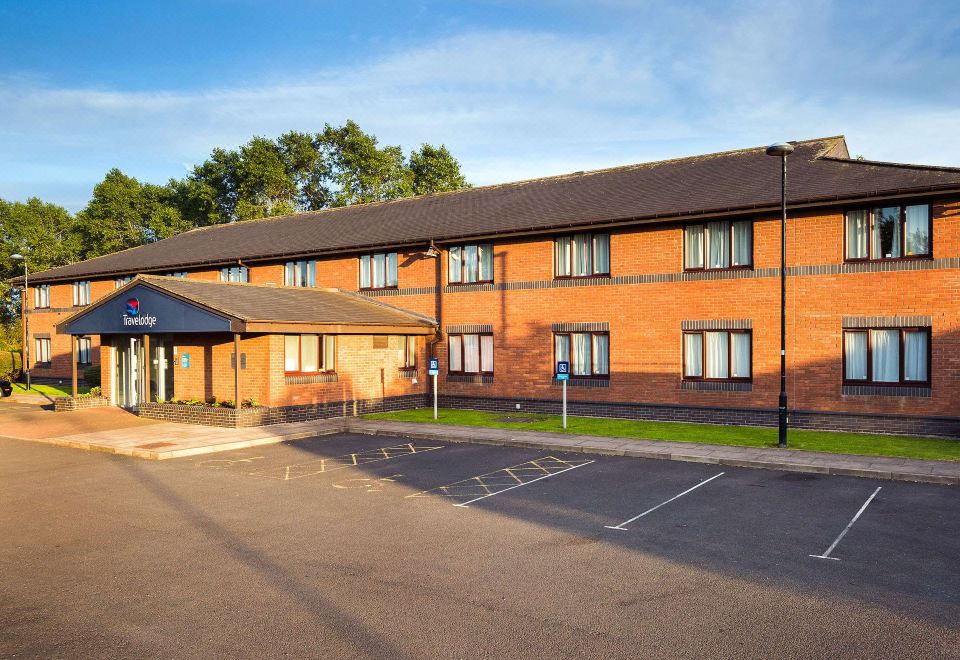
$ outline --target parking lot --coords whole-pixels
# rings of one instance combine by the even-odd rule
[[[957,656],[960,638],[960,496],[950,487],[625,458],[343,434],[267,447],[159,463],[0,440],[2,566],[0,655],[200,655],[437,657],[561,655],[666,656]]]

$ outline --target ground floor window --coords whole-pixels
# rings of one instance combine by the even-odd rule
[[[877,328],[873,329],[844,329],[844,381],[850,383],[901,384],[917,385],[930,383],[930,328]]]
[[[77,363],[83,365],[88,365],[92,364],[92,339],[89,337],[78,337],[77,342]]]
[[[403,336],[403,354],[402,367],[407,369],[416,367],[416,360],[417,340],[417,336]]]
[[[449,336],[449,371],[455,373],[481,373],[492,374],[494,370],[493,345],[493,334],[455,334]]]
[[[47,363],[51,362],[51,338],[35,338],[35,350],[34,363]]]
[[[566,361],[570,363],[570,373],[575,376],[590,377],[609,377],[609,334],[604,332],[586,333],[554,333],[554,362]]]
[[[335,335],[318,335],[305,334],[301,335],[284,335],[284,369],[287,374],[298,374],[315,373],[335,370]]]
[[[752,375],[752,331],[721,330],[723,331],[683,332],[683,378],[687,380],[749,380]]]

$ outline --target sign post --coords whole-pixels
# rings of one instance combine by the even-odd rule
[[[562,428],[567,429],[567,382],[569,379],[569,361],[558,361],[556,371],[556,379],[562,382]]]
[[[433,395],[433,419],[438,420],[438,394],[437,379],[439,372],[439,358],[430,358],[429,363],[428,374],[432,377]]]

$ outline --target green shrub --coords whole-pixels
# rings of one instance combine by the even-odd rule
[[[101,366],[92,366],[84,370],[83,375],[83,380],[91,387],[99,387],[102,385],[101,378]]]

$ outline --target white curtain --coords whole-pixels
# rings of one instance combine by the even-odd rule
[[[323,338],[324,344],[322,369],[325,371],[333,371],[336,367],[336,342],[335,335],[324,335]]]
[[[571,335],[573,343],[573,356],[571,370],[574,375],[589,375],[591,367],[591,335],[586,333],[575,333]]]
[[[684,336],[684,377],[699,378],[703,376],[702,354],[703,346],[703,335],[700,333],[686,333]]]
[[[479,265],[478,254],[478,247],[475,245],[469,245],[464,248],[464,282],[471,283],[476,282],[478,278]]]
[[[377,288],[381,288],[385,286],[386,255],[384,253],[381,253],[373,255],[373,263],[372,286]]]
[[[369,288],[372,286],[371,281],[371,257],[368,255],[363,255],[360,259],[360,284],[361,288]]]
[[[874,209],[874,258],[892,258],[901,256],[900,239],[900,207],[894,207]]]
[[[569,276],[572,274],[570,266],[571,264],[571,242],[569,237],[561,237],[554,240],[554,248],[555,274],[558,276]]]
[[[583,276],[592,274],[591,258],[591,236],[588,234],[578,234],[573,236],[574,264],[574,270],[573,275],[578,276]]]
[[[593,375],[609,375],[609,335],[603,334],[593,335]]]
[[[316,287],[316,260],[312,260],[307,262],[307,281],[306,286],[311,287]]]
[[[930,253],[929,244],[929,207],[925,205],[906,206],[905,249],[905,255],[922,255]]]
[[[555,335],[555,358],[558,363],[562,361],[569,362],[570,360],[569,347],[569,336],[564,334]],[[553,365],[554,370],[557,365]]]
[[[480,260],[480,275],[479,279],[483,281],[493,281],[493,249],[491,244],[483,244],[479,246]]]
[[[478,335],[472,334],[470,335],[462,335],[464,360],[464,371],[470,373],[476,373],[480,371],[480,345]]]
[[[484,335],[480,337],[481,341],[481,371],[486,372],[494,372],[494,360],[493,339],[492,335]]]
[[[732,360],[731,371],[731,377],[736,378],[749,378],[751,375],[751,333],[739,332],[730,334]]]
[[[707,378],[729,378],[729,354],[728,350],[729,342],[729,334],[726,332],[706,332],[706,346]]]
[[[299,336],[295,335],[287,335],[284,337],[285,359],[285,371],[290,372],[294,372],[299,371]]]
[[[593,255],[594,259],[593,274],[606,274],[610,273],[610,234],[595,234],[593,237]]]
[[[924,331],[906,331],[904,339],[904,380],[924,382],[928,379],[927,367],[928,349],[928,333]]]
[[[871,332],[872,346],[872,358],[873,380],[877,382],[897,382],[899,378],[899,330],[875,330]]]
[[[748,266],[752,264],[752,221],[737,221],[732,224],[733,244],[733,265],[738,266]]]
[[[320,347],[318,335],[301,335],[301,365],[300,370],[304,372],[315,372],[319,370],[320,362],[320,357],[319,353]]]
[[[704,229],[702,225],[692,225],[685,228],[684,267],[688,269],[698,269],[704,267],[703,244]]]
[[[449,249],[448,272],[448,282],[453,283],[461,283],[461,247],[452,247]]]
[[[729,267],[729,253],[730,249],[729,240],[729,222],[715,222],[707,224],[707,242],[709,254],[707,268],[724,268]]]
[[[846,258],[851,259],[863,259],[868,258],[868,214],[867,210],[847,211],[846,218]]]
[[[449,370],[452,372],[458,372],[463,370],[462,361],[462,345],[461,336],[457,335],[451,335],[449,338],[449,353],[448,357],[449,363]]]
[[[397,286],[398,282],[398,254],[394,252],[386,253],[386,286]]]
[[[845,378],[848,380],[867,380],[867,358],[868,354],[867,345],[867,332],[854,332],[848,331],[844,333],[844,347],[846,367],[845,368]]]

